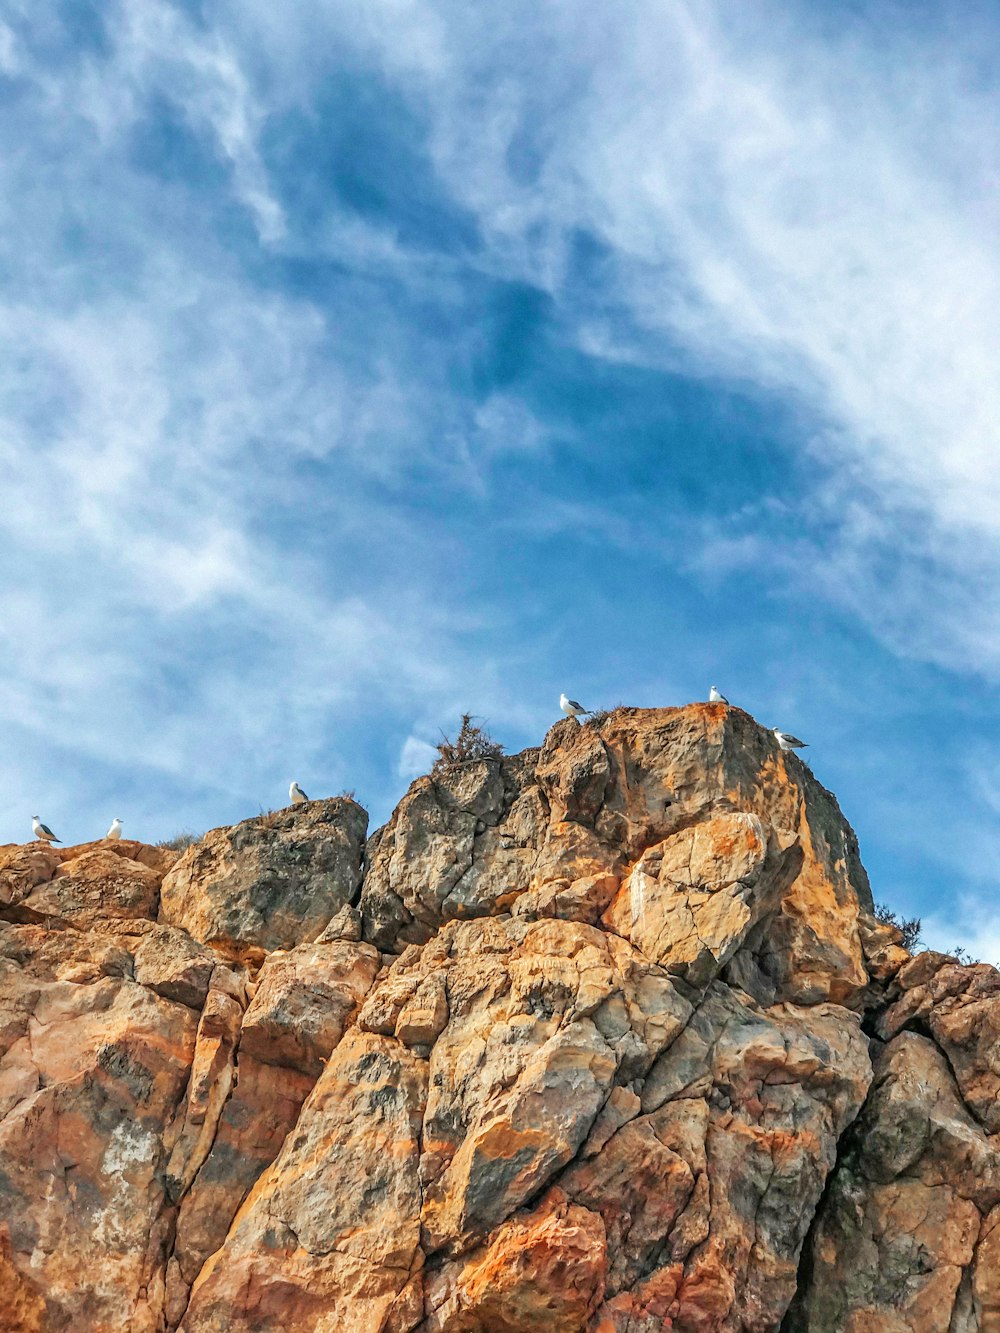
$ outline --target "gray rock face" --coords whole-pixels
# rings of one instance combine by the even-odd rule
[[[367,814],[353,799],[335,798],[289,808],[230,827],[212,830],[187,850],[162,882],[159,920],[183,928],[196,939],[236,958],[256,951],[288,948],[317,939],[333,916],[355,895],[360,885]]]
[[[365,938],[384,949],[397,950],[407,943],[425,943],[445,920],[493,915],[526,889],[548,818],[547,806],[534,779],[535,750],[518,756],[459,765],[439,777],[418,778],[395,811],[388,825],[373,836],[369,848],[370,867],[361,900]]]
[[[784,1326],[786,1333],[910,1332],[995,1333],[1000,1327],[1000,1299],[997,1292],[1000,1252],[1000,1153],[964,1103],[946,1058],[931,1040],[906,1031],[891,1041],[878,1060],[872,1090],[858,1123],[847,1138],[811,1238],[803,1282]]]

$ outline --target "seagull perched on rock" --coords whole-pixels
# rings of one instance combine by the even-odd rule
[[[729,700],[721,694],[716,685],[712,684],[710,688],[710,694],[709,698],[711,703],[721,703],[729,706]]]
[[[119,817],[115,817],[105,837],[109,840],[117,840],[121,838],[122,828],[122,821]]]
[[[587,715],[592,711],[585,708],[579,702],[569,699],[565,693],[561,693],[560,698],[560,708],[567,716],[575,718],[579,715]]]
[[[292,781],[289,790],[290,801],[294,805],[300,804],[308,802],[309,798],[296,781]]]
[[[782,751],[789,751],[808,747],[806,743],[788,733],[785,733],[775,727],[772,733],[775,737]]]
[[[39,816],[33,814],[32,819],[33,831],[37,839],[47,843],[61,842],[49,828],[41,822]]]

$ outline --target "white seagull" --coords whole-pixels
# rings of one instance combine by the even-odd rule
[[[121,838],[122,828],[122,821],[119,817],[115,817],[106,835],[105,836],[107,840],[117,840]]]
[[[799,739],[776,728],[771,732],[775,737],[782,751],[789,751],[801,748],[806,748],[807,744]]]
[[[592,712],[578,702],[568,698],[565,693],[561,693],[560,698],[560,708],[567,716],[575,718],[579,715],[586,715]]]
[[[294,805],[300,804],[308,802],[309,798],[301,788],[297,782],[292,781],[290,785],[289,792],[290,801]]]
[[[727,698],[721,694],[716,685],[712,684],[710,688],[709,701],[715,703],[721,703],[729,705],[729,702]]]
[[[37,839],[47,843],[61,842],[46,825],[42,823],[37,815],[32,815],[32,821],[33,831]]]

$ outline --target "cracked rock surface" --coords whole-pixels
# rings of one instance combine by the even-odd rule
[[[366,813],[348,798],[315,802],[211,832],[181,855],[126,840],[69,848],[0,846],[0,1325],[6,1332],[289,1333],[1000,1333],[1000,973],[932,953],[910,959],[893,928],[877,923],[856,841],[833,796],[746,714],[722,704],[658,710],[617,709],[596,727],[561,720],[538,748],[419,779],[365,846]]]

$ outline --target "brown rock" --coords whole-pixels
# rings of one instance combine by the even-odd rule
[[[161,877],[158,871],[102,847],[61,862],[57,876],[33,889],[24,900],[24,905],[39,913],[78,922],[90,922],[106,918],[148,918],[155,914]]]
[[[797,874],[802,860],[793,834],[780,835],[753,814],[720,814],[688,827],[646,851],[633,868],[604,919],[607,925],[640,948],[644,954],[695,985],[702,986],[714,979],[746,939],[752,927],[779,906],[782,895]]]
[[[157,926],[140,937],[134,951],[134,976],[136,981],[149,987],[164,997],[198,1009],[204,1005],[217,963],[210,951],[195,943],[185,932],[164,926]]]
[[[325,944],[303,945],[288,953],[268,957],[261,970],[255,995],[243,1020],[240,1052],[261,1062],[286,1066],[316,1078],[371,986],[380,965],[380,956],[371,945],[342,942]]]
[[[741,711],[720,705],[693,705],[683,709],[617,710],[598,730],[567,719],[552,728],[540,752],[463,766],[417,781],[368,848],[371,868],[360,896],[366,937],[382,949],[400,950],[408,943],[424,944],[445,921],[514,911],[517,915],[596,920],[595,901],[611,882],[624,883],[606,924],[631,936],[634,891],[649,890],[651,867],[667,861],[664,884],[652,895],[663,913],[664,944],[676,935],[677,969],[703,983],[728,962],[759,997],[810,1003],[829,1000],[861,1007],[868,981],[859,929],[859,911],[871,908],[871,895],[854,836],[831,795],[815,781],[798,758],[780,752],[772,736]],[[757,828],[769,851],[767,865],[749,866],[735,830]],[[679,875],[687,848],[701,856],[702,885],[670,880],[671,866]],[[700,925],[708,937],[704,947],[697,944]],[[688,891],[674,894],[671,882]]]
[[[428,1283],[426,1333],[485,1333],[489,1330],[502,1330],[506,1333],[583,1333],[603,1295],[605,1232],[599,1216],[571,1203],[561,1191],[554,1188],[533,1211],[518,1215],[498,1229],[490,1244],[441,1269]]]
[[[838,1333],[842,1330],[994,1330],[1000,1299],[1000,1277],[991,1225],[1000,1201],[1000,1152],[965,1108],[946,1059],[930,1040],[910,1032],[893,1038],[879,1059],[871,1097],[843,1152],[812,1237],[808,1280],[798,1295],[789,1325],[793,1333]]]
[[[513,906],[513,914],[531,919],[554,917],[596,925],[618,891],[619,875],[604,872],[582,876],[571,881],[565,878],[548,880],[538,887],[519,896]]]
[[[924,953],[905,966],[896,976],[896,984],[904,993],[884,1015],[879,1024],[880,1034],[889,1038],[906,1027],[920,1024],[928,1029],[952,1066],[965,1104],[990,1133],[1000,1132],[1000,1066],[996,1057],[1000,1046],[1000,971],[986,964],[964,966],[944,955]]]
[[[185,851],[163,881],[159,920],[185,929],[195,938],[237,959],[255,950],[288,949],[317,938],[332,917],[354,894],[359,886],[367,815],[353,799],[338,798],[295,806],[227,828],[214,829]]]
[[[420,1273],[419,1226],[420,1189],[418,1179],[419,1137],[427,1065],[395,1041],[353,1030],[341,1042],[304,1107],[297,1126],[273,1166],[261,1177],[237,1218],[223,1247],[211,1258],[195,1284],[182,1327],[185,1333],[243,1333],[276,1327],[365,1333],[369,1330],[414,1327],[422,1305],[412,1282]]]
[[[901,931],[893,926],[879,921],[869,912],[862,910],[859,916],[859,930],[866,966],[871,977],[880,984],[889,981],[911,960],[911,956],[901,943],[903,937]]]
[[[336,940],[344,940],[352,942],[360,941],[362,937],[362,920],[360,911],[350,904],[345,903],[332,918],[317,940],[317,943],[326,943]]]
[[[407,1046],[431,1045],[446,1027],[449,1015],[445,981],[441,975],[433,974],[422,980],[414,992],[403,1005],[395,1023],[395,1036]]]
[[[381,948],[396,948],[410,942],[424,943],[443,921],[459,917],[473,917],[493,914],[527,887],[536,846],[544,829],[546,809],[533,780],[533,750],[521,756],[458,765],[440,775],[416,780],[386,826],[373,837],[369,847],[370,869],[363,888],[361,901],[366,937]]]
[[[776,1327],[794,1291],[799,1253],[827,1174],[835,1159],[838,1137],[860,1109],[872,1072],[858,1021],[833,1005],[808,1012],[786,1004],[762,1011],[740,1000],[728,987],[715,983],[679,1039],[660,1056],[645,1086],[642,1116],[630,1119],[593,1158],[575,1163],[561,1178],[561,1186],[575,1202],[601,1213],[606,1230],[608,1260],[606,1317],[612,1328],[629,1329],[629,1320],[660,1308],[682,1328],[735,1329],[748,1326]]]
[[[46,1303],[36,1288],[19,1271],[12,1261],[9,1231],[5,1229],[0,1232],[0,1299],[2,1311],[2,1325],[7,1333],[44,1333],[49,1326]]]
[[[24,995],[28,979],[45,982],[58,981],[85,983],[98,981],[103,977],[129,978],[133,974],[131,953],[117,939],[89,931],[7,923],[0,923],[0,958],[15,966],[5,969],[0,964],[0,976],[5,976],[0,988],[0,1004]]]
[[[152,1333],[158,1326],[169,1232],[163,1173],[173,1118],[186,1081],[194,1043],[195,1018],[189,1009],[166,1001],[128,979],[107,975],[86,984],[31,977],[8,957],[0,981],[7,1010],[21,1016],[7,1027],[0,1072],[3,1118],[0,1122],[0,1229],[10,1240],[0,1267],[4,1293],[26,1327],[91,1330],[125,1328]],[[35,928],[1,927],[22,937]],[[72,947],[81,951],[86,941],[76,938]],[[38,1300],[44,1301],[44,1320],[39,1314]]]
[[[241,1053],[230,1097],[223,1108],[210,1151],[180,1205],[174,1250],[167,1274],[167,1310],[170,1328],[177,1325],[186,1307],[190,1288],[209,1257],[222,1246],[237,1211],[264,1170],[271,1165],[296,1122],[303,1103],[315,1080],[288,1067],[262,1064]]]
[[[166,1167],[166,1181],[171,1201],[176,1202],[186,1192],[211,1149],[220,1116],[233,1082],[235,1050],[243,1012],[234,999],[220,992],[209,992],[199,1023],[190,1074],[184,1119]]]
[[[876,922],[853,835],[828,792],[745,713],[717,704],[682,709],[617,711],[596,725],[559,722],[538,752],[463,766],[414,784],[386,826],[370,838],[359,907],[365,813],[351,801],[318,802],[213,833],[181,858],[134,843],[0,849],[0,1328],[213,1333],[664,1333],[1000,1333],[999,974],[936,954],[909,959],[892,928]]]
[[[60,864],[60,857],[55,849],[40,841],[23,846],[11,845],[0,847],[0,904],[15,904],[21,902],[35,887],[51,879]]]

